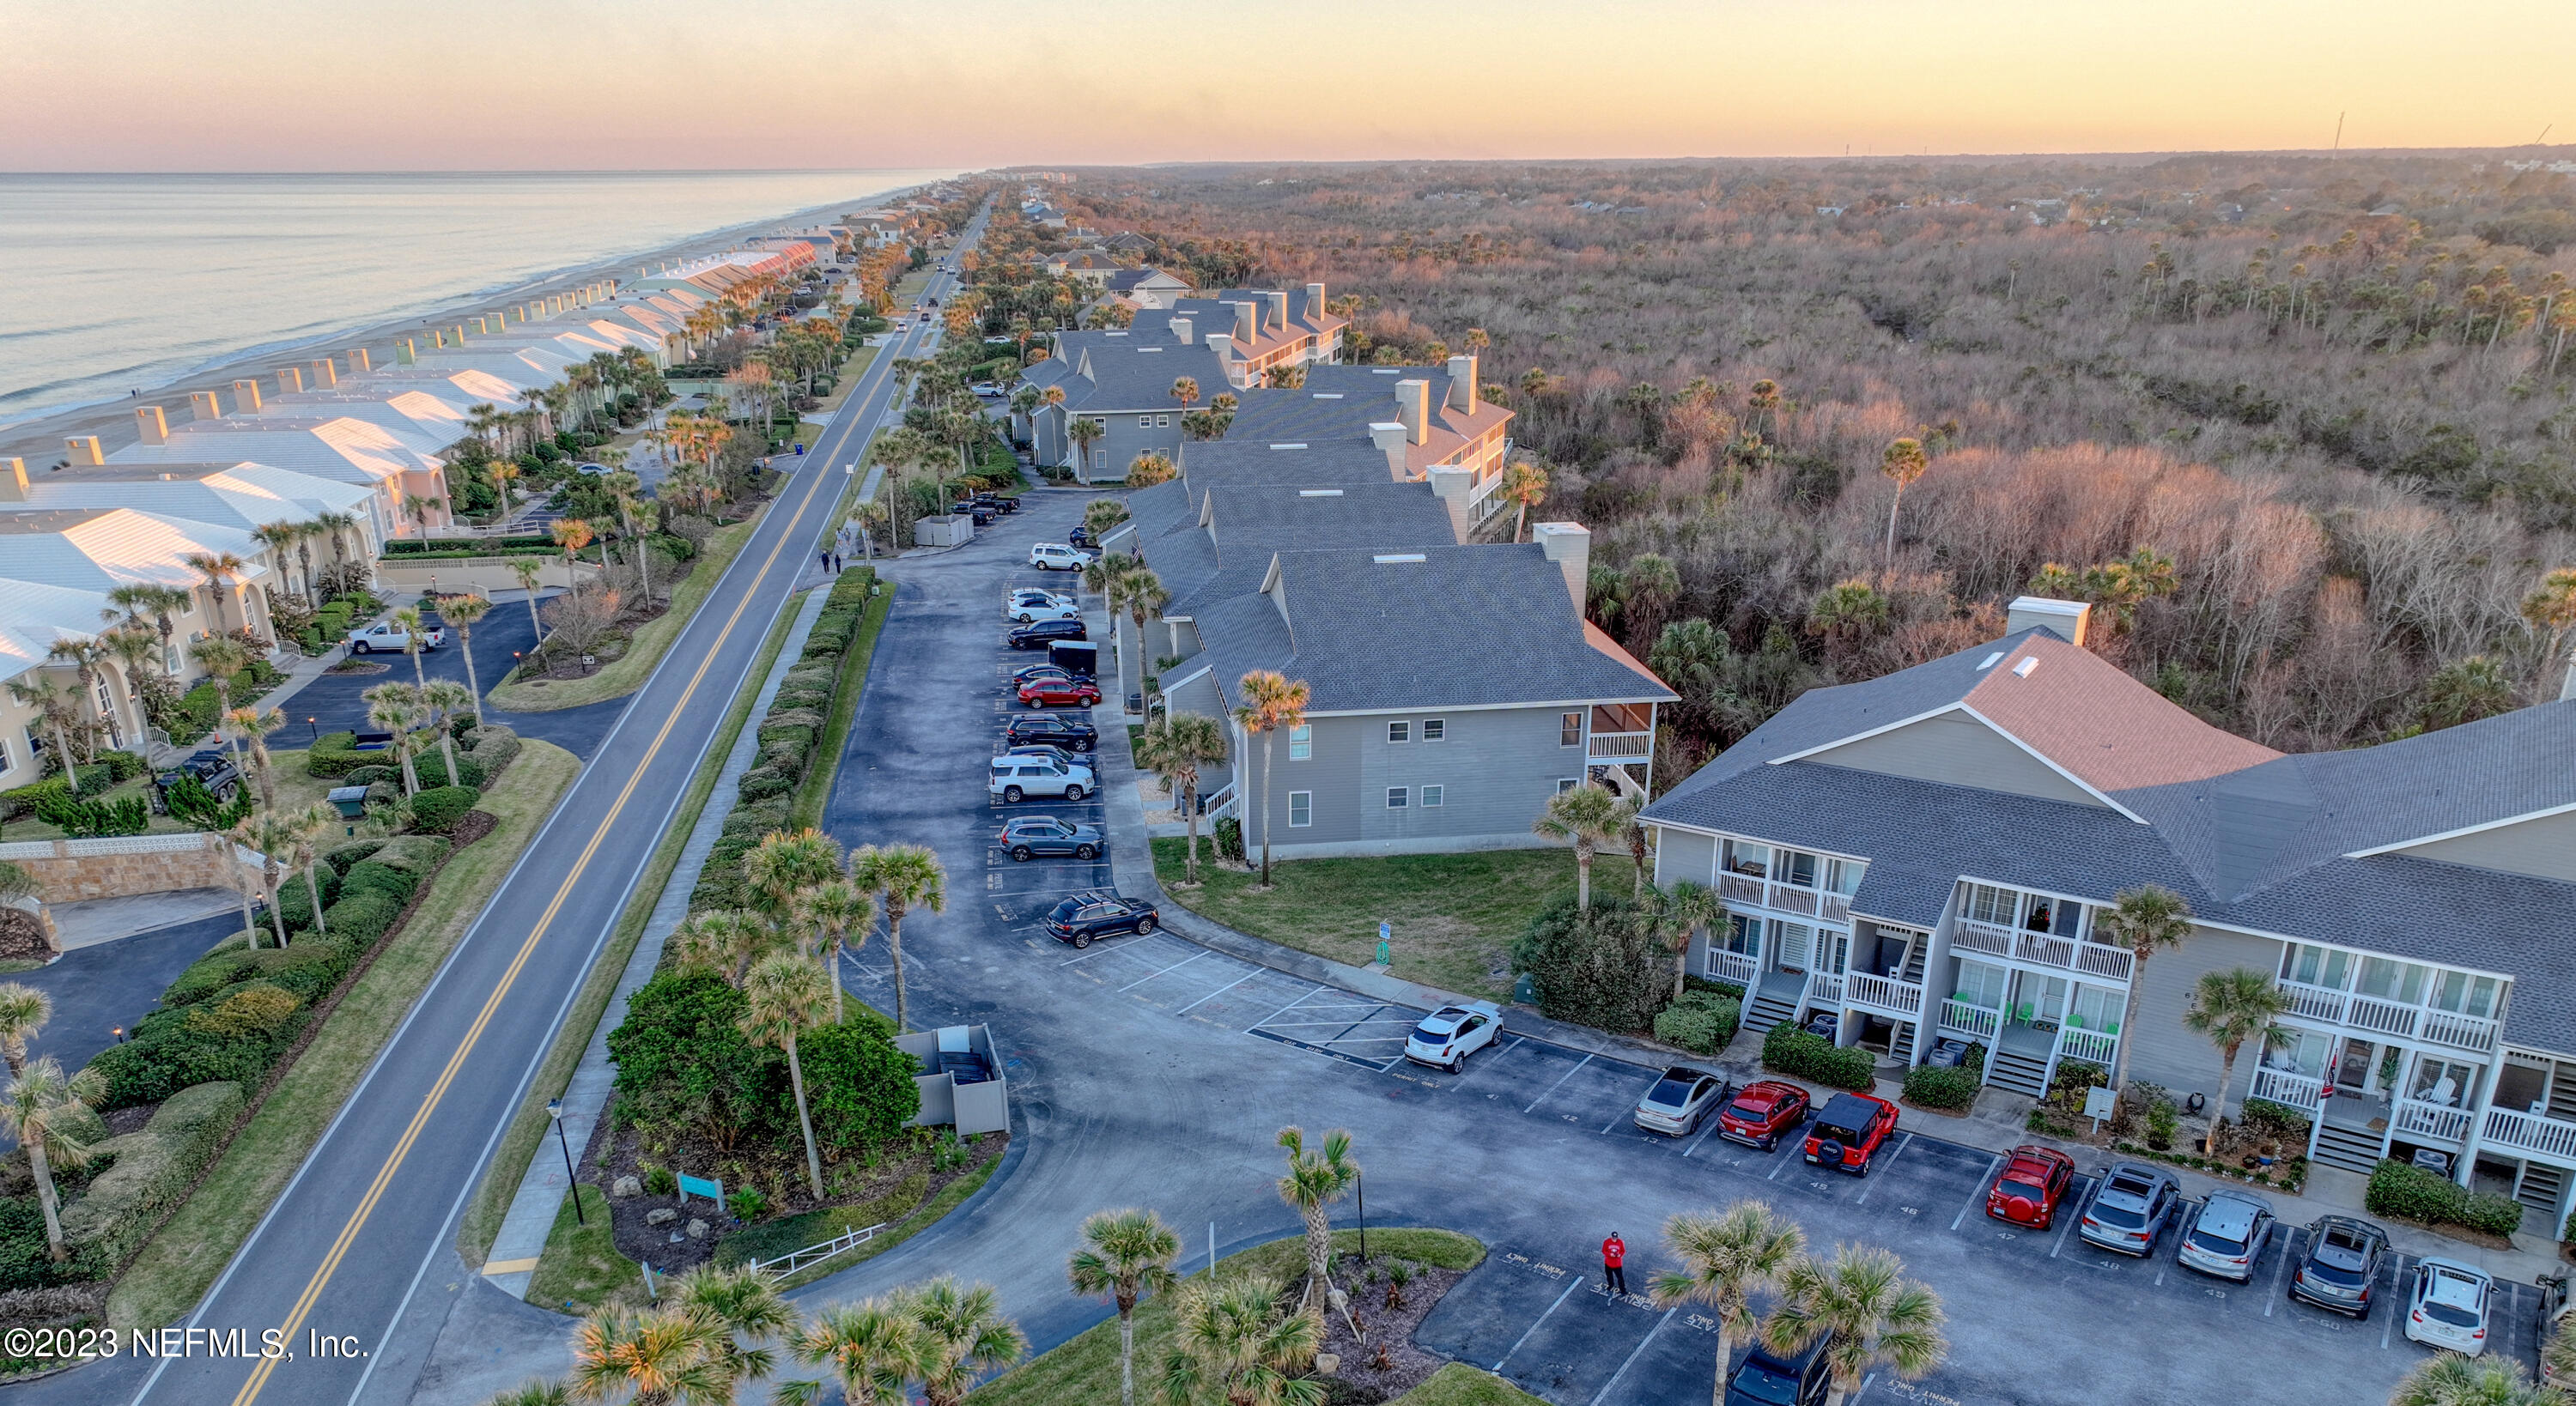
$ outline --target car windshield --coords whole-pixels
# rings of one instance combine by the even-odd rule
[[[1414,1037],[1428,1044],[1445,1044],[1452,1033],[1452,1026],[1446,1021],[1434,1019],[1425,1021],[1416,1027],[1413,1033]]]
[[[1657,1083],[1647,1096],[1646,1102],[1663,1107],[1682,1107],[1688,1102],[1697,1081],[1666,1076]]]
[[[1781,1406],[1793,1406],[1797,1398],[1797,1382],[1795,1378],[1758,1362],[1748,1361],[1739,1371],[1730,1386],[1730,1395],[1740,1394],[1753,1400],[1766,1403],[1777,1403]]]
[[[1082,905],[1078,900],[1068,899],[1058,904],[1051,912],[1050,917],[1060,921],[1070,918],[1081,909]]]
[[[2244,1255],[2247,1245],[2248,1230],[2224,1224],[2213,1226],[2205,1222],[2195,1226],[2188,1239],[2193,1246],[2203,1250],[2232,1257]]]
[[[2319,1238],[2313,1247],[2309,1269],[2311,1275],[2326,1282],[2346,1286],[2356,1286],[2364,1283],[2363,1267],[2368,1263],[2369,1243],[2363,1236],[2342,1227],[2329,1227]]]
[[[1740,1096],[1729,1105],[1729,1111],[1747,1117],[1758,1119],[1768,1117],[1774,1105],[1765,1097],[1753,1096]]]
[[[2020,1196],[2034,1198],[2045,1196],[2044,1186],[2035,1175],[2027,1179],[2019,1176],[2007,1176],[1999,1182],[1997,1189],[2009,1196]]]

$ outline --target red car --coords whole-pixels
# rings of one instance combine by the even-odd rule
[[[1023,704],[1032,708],[1097,705],[1101,697],[1098,687],[1093,683],[1076,682],[1066,678],[1034,678],[1021,685],[1018,690],[1018,697]]]
[[[1852,1093],[1838,1093],[1819,1111],[1804,1144],[1804,1158],[1810,1164],[1826,1166],[1855,1175],[1866,1175],[1877,1151],[1897,1131],[1898,1111],[1894,1104],[1872,1096]]]
[[[1782,1081],[1764,1080],[1746,1085],[1721,1112],[1718,1133],[1723,1138],[1772,1152],[1786,1133],[1799,1127],[1812,1107],[1808,1094],[1799,1086]]]
[[[2064,1153],[2034,1145],[2016,1147],[1990,1190],[1985,1211],[1990,1217],[2042,1230],[2051,1228],[2060,1201],[2073,1181],[2075,1163]]]

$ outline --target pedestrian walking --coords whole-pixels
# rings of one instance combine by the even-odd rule
[[[832,557],[833,565],[833,572],[836,576],[845,572],[844,559],[841,553],[835,552]]]
[[[828,573],[832,571],[832,557],[828,550],[818,551],[818,565]]]
[[[1623,1297],[1629,1292],[1624,1275],[1624,1258],[1627,1246],[1615,1230],[1602,1243],[1601,1250],[1604,1268],[1605,1291],[1614,1297]]]

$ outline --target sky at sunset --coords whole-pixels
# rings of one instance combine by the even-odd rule
[[[2003,153],[2326,147],[2342,111],[2346,147],[2483,146],[2576,141],[2576,0],[2460,0],[2437,7],[2378,0],[1854,0],[1555,3],[1168,3],[1164,0],[926,3],[620,0],[121,0],[114,4],[0,0],[1,170],[148,171],[875,167],[1201,160]]]

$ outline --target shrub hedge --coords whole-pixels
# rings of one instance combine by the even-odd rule
[[[1875,1063],[1868,1051],[1854,1047],[1841,1047],[1803,1031],[1785,1021],[1773,1027],[1765,1037],[1762,1054],[1764,1068],[1835,1088],[1866,1092],[1875,1085]]]
[[[1972,1105],[1981,1085],[1975,1073],[1960,1067],[1921,1065],[1909,1070],[1904,1080],[1903,1095],[1907,1101],[1929,1108],[1963,1111]]]
[[[445,833],[471,809],[481,794],[473,786],[456,785],[425,789],[411,798],[409,808],[414,827],[423,832]],[[460,759],[460,770],[473,767],[471,760]]]
[[[170,1093],[144,1129],[105,1141],[98,1148],[114,1160],[60,1216],[67,1244],[87,1277],[104,1278],[114,1274],[182,1200],[223,1144],[246,1104],[243,1084],[217,1080]]]
[[[1653,1030],[1658,1039],[1704,1054],[1713,1055],[1725,1047],[1740,1026],[1741,1008],[1737,1000],[1711,993],[1687,990],[1684,996],[1655,1017]]]
[[[2494,1236],[2510,1236],[2520,1225],[2525,1207],[2509,1196],[2472,1192],[2437,1173],[2387,1158],[2376,1165],[2365,1191],[2365,1209],[2374,1214],[2432,1224],[2451,1224]]]
[[[1546,1016],[1619,1032],[1651,1030],[1670,985],[1671,956],[1631,902],[1615,895],[1596,895],[1590,910],[1578,909],[1571,894],[1541,911],[1511,950],[1513,971],[1532,976],[1539,1008]]]

